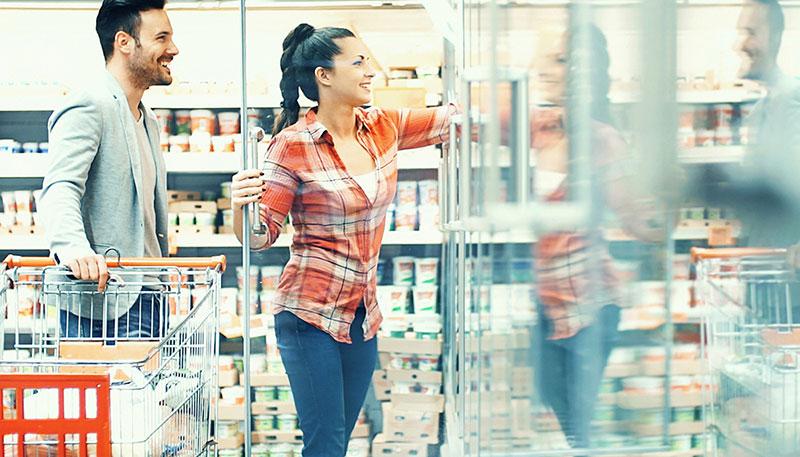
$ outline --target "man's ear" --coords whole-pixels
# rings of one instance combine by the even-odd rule
[[[135,48],[137,44],[136,40],[129,34],[123,31],[118,31],[115,35],[114,46],[115,50],[119,50],[122,54],[129,55],[133,53]]]

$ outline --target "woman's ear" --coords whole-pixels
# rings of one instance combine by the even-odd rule
[[[332,85],[331,76],[331,71],[322,67],[316,67],[314,72],[317,83],[321,86],[328,87]]]

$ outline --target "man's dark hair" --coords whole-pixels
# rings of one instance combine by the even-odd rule
[[[776,57],[780,49],[780,48],[785,26],[784,21],[784,15],[782,7],[777,0],[751,0],[753,3],[767,7],[768,11],[767,13],[770,32],[769,43],[770,41],[770,49]]]
[[[132,36],[138,42],[141,22],[140,12],[156,9],[164,9],[165,0],[103,0],[96,19],[96,31],[98,35],[106,63],[112,57],[114,49],[114,43],[117,32],[122,31]]]

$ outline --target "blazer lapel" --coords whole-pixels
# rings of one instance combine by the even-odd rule
[[[108,72],[108,83],[117,103],[117,109],[121,130],[121,139],[125,143],[129,156],[140,211],[143,207],[142,195],[142,179],[141,160],[133,116],[129,108],[127,100],[119,84],[113,76]]]

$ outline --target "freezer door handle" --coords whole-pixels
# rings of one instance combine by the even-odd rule
[[[255,168],[259,166],[258,161],[258,149],[259,143],[265,138],[265,133],[263,129],[259,127],[253,127],[249,134],[249,150],[246,156],[247,164],[245,164],[246,168]],[[262,223],[259,212],[259,202],[248,204],[248,210],[251,215],[251,229],[253,234],[258,235],[264,235],[266,232],[266,226]]]
[[[455,160],[458,149],[458,127],[462,121],[462,116],[458,114],[451,116],[449,128],[449,140],[445,148],[443,148],[443,159],[440,163],[439,178],[440,187],[439,192],[440,220],[440,226],[443,231],[450,231],[446,229],[452,221],[453,222],[456,206],[455,184],[457,183],[456,174],[457,170]]]

